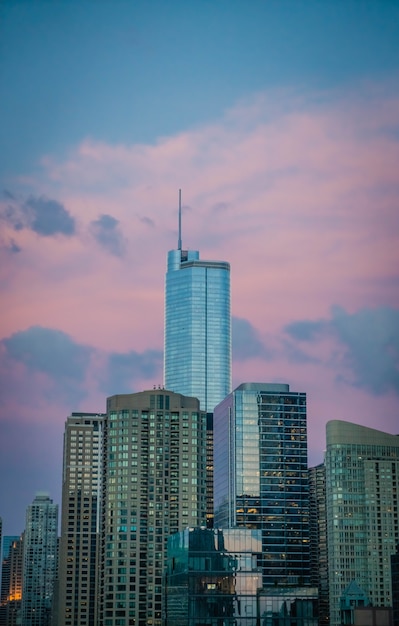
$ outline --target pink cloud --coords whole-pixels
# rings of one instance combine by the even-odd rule
[[[183,245],[200,250],[202,258],[230,260],[232,271],[232,314],[248,320],[263,336],[278,335],[291,320],[327,318],[332,305],[339,304],[352,312],[366,306],[399,306],[394,280],[399,266],[398,226],[399,138],[390,129],[399,124],[399,97],[390,86],[360,85],[357,92],[304,95],[281,91],[258,95],[226,112],[223,118],[205,126],[160,139],[152,145],[110,145],[92,138],[84,140],[64,157],[49,155],[43,158],[41,175],[29,181],[29,192],[60,201],[78,223],[75,237],[44,238],[28,230],[17,232],[5,224],[4,238],[14,237],[22,250],[17,256],[2,252],[2,338],[36,324],[65,331],[75,340],[107,353],[163,349],[163,290],[167,251],[177,245],[177,189],[183,188],[183,203],[191,207],[183,215]],[[322,439],[326,416],[354,419],[360,406],[359,418],[370,421],[377,406],[366,392],[337,383],[333,372],[325,365],[294,365],[283,354],[270,363],[257,359],[235,364],[234,380],[287,380],[296,389],[311,393],[312,446]],[[116,219],[127,244],[124,258],[113,257],[94,240],[88,225],[104,213]],[[94,369],[89,375],[89,402],[98,399]],[[143,385],[158,382],[143,378]],[[323,354],[323,347],[317,346],[316,354]],[[385,401],[391,406],[391,395]]]

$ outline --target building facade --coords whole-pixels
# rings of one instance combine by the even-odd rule
[[[104,433],[103,525],[101,587],[102,606],[99,624],[103,626],[123,626],[133,624],[137,626],[161,626],[165,611],[164,576],[167,540],[170,535],[189,526],[206,525],[206,413],[200,411],[199,400],[161,389],[137,393],[113,396],[107,399],[107,415]]]
[[[328,544],[329,572],[330,622],[334,626],[340,625],[340,602],[345,590],[354,581],[364,592],[373,607],[392,607],[391,572],[390,560],[399,541],[399,517],[398,504],[399,482],[399,437],[373,429],[347,422],[335,420],[327,423],[326,476],[327,531]]]
[[[394,626],[399,626],[399,545],[397,545],[395,553],[391,557],[391,578],[392,600],[393,618],[393,622]]]
[[[326,496],[325,465],[323,463],[309,469],[309,499],[310,561],[310,578],[312,586],[318,587],[319,597],[319,622],[320,626],[328,626],[329,622],[328,572],[327,535],[326,502]]]
[[[181,232],[179,227],[178,249],[169,251],[165,287],[164,381],[166,389],[200,399],[200,409],[212,413],[215,406],[231,392],[231,322],[230,299],[230,264],[222,261],[206,261],[200,260],[198,251],[185,250],[181,248]]]
[[[58,514],[58,507],[47,494],[38,493],[32,503],[27,508],[24,538],[22,604],[22,626],[50,626],[52,618],[52,606],[54,585],[57,573]]]
[[[261,559],[262,543],[261,531],[242,528],[236,529],[222,529],[188,528],[168,538],[168,547],[166,590],[166,611],[165,626],[196,626],[203,624],[230,626],[252,626],[257,623],[258,592],[262,585]]]
[[[105,415],[92,413],[74,413],[66,420],[64,436],[61,529],[57,612],[59,626],[98,626],[98,591],[97,587],[99,563],[100,511],[102,481],[103,424]]]
[[[21,623],[22,580],[23,554],[23,534],[21,537],[13,536],[5,536],[3,539],[3,553],[2,564],[1,587],[0,616],[0,626],[15,626]]]
[[[303,585],[309,583],[309,522],[306,405],[306,393],[289,392],[289,386],[284,384],[243,383],[214,409],[214,474],[215,528],[243,527],[262,530],[263,586],[278,585]]]

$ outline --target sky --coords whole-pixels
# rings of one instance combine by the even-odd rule
[[[0,510],[4,534],[17,535],[24,529],[26,508],[38,491],[47,491],[56,503],[61,501],[63,431],[66,417],[75,411],[104,412],[108,395],[141,391],[162,383],[164,282],[167,252],[178,245],[178,189],[182,189],[182,247],[199,250],[202,259],[228,261],[231,265],[233,332],[233,388],[244,382],[282,382],[307,395],[309,465],[323,462],[326,421],[341,419],[399,434],[399,2],[285,0],[53,1],[4,0],[0,5],[0,322]]]

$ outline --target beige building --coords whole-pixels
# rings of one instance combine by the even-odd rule
[[[327,532],[329,571],[330,626],[337,626],[341,623],[340,602],[347,587],[354,580],[363,591],[373,607],[392,607],[390,558],[399,542],[399,514],[398,505],[399,483],[399,436],[343,421],[330,421],[327,425],[326,477]]]
[[[59,586],[57,608],[59,626],[98,626],[98,596],[97,587],[99,567],[98,555],[99,547],[99,534],[101,491],[103,436],[104,415],[89,413],[73,413],[66,421],[64,437],[61,532],[59,559]]]
[[[162,389],[154,390],[110,397],[107,402],[107,417],[105,427],[103,524],[101,588],[102,605],[99,624],[106,626],[144,625],[161,626],[165,607],[164,598],[167,538],[172,534],[188,527],[206,526],[206,413],[199,410],[199,400]]]

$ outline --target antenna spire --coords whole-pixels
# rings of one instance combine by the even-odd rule
[[[178,250],[181,250],[182,248],[181,229],[181,189],[179,189],[179,218],[178,237]]]

